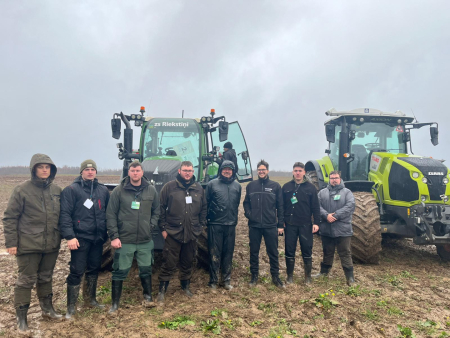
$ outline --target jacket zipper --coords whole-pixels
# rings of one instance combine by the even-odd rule
[[[46,210],[45,199],[44,191],[43,189],[41,198],[42,202],[43,210],[45,212],[46,224],[44,235],[44,251],[47,247],[47,243],[48,225],[48,215]]]

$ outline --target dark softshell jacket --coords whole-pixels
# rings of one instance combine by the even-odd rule
[[[106,216],[107,222],[107,231],[111,240],[119,238],[122,243],[127,244],[139,244],[146,243],[152,240],[152,229],[157,226],[159,217],[159,198],[156,190],[143,176],[141,187],[135,187],[130,183],[130,179],[127,175],[121,182],[112,192],[107,208]],[[133,200],[140,203],[139,209],[132,209],[132,204]]]
[[[283,190],[284,206],[284,220],[286,224],[299,226],[304,225],[311,225],[311,215],[314,219],[314,224],[320,225],[320,207],[316,187],[305,179],[300,185],[296,185],[295,180],[292,180],[283,185],[282,192]],[[292,200],[294,193],[297,200],[297,203],[292,204]]]
[[[57,169],[50,157],[43,154],[35,154],[32,158],[30,163],[31,179],[15,187],[11,196],[4,214],[3,220],[6,248],[17,247],[19,255],[31,253],[47,253],[59,250],[61,238],[58,226],[60,211],[60,200],[61,188],[53,183]],[[49,164],[51,167],[51,173],[48,179],[44,180],[37,178],[35,174],[35,166],[38,164]]]
[[[61,203],[60,228],[62,237],[68,240],[75,238],[81,238],[95,242],[105,242],[107,238],[106,223],[106,210],[110,196],[107,188],[96,179],[92,181],[85,181],[79,175],[72,184],[64,189],[61,195]],[[84,204],[89,198],[94,203],[89,210]]]

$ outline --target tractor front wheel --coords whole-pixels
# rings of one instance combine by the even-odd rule
[[[436,245],[436,249],[438,254],[442,261],[446,262],[450,262],[450,244],[446,244],[442,245]]]

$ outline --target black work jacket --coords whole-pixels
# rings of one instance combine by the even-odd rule
[[[61,194],[60,230],[62,237],[68,240],[75,238],[81,238],[92,241],[103,242],[107,240],[106,223],[106,210],[110,197],[108,189],[95,178],[93,182],[85,181],[80,176],[75,179],[73,183],[65,188]],[[92,207],[89,209],[83,204],[90,198],[93,203]]]
[[[263,180],[259,178],[255,181],[250,182],[247,186],[245,199],[243,203],[246,218],[248,218],[248,224],[250,227],[267,228],[273,227],[284,228],[284,223],[283,198],[281,186],[277,182],[271,181],[268,177]]]
[[[234,164],[234,168],[235,174],[237,174],[239,170],[237,162],[237,158],[236,153],[234,149],[229,149],[223,153],[223,161],[230,161]]]
[[[284,201],[284,220],[286,224],[299,226],[302,225],[311,225],[311,216],[314,216],[314,224],[319,225],[320,223],[320,206],[315,186],[309,182],[305,181],[296,187],[295,180],[285,183],[282,188]],[[294,193],[297,200],[297,203],[292,204],[291,198],[292,200]]]

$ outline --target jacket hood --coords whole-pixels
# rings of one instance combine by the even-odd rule
[[[222,181],[230,182],[234,181],[236,176],[235,167],[233,162],[228,160],[224,160],[226,161],[223,161],[219,169],[219,172],[218,172],[220,179],[224,180]],[[232,174],[231,178],[227,178],[222,175],[222,169],[224,168],[231,168],[232,170]],[[232,148],[231,150],[233,150]]]
[[[35,174],[35,169],[36,165],[41,164],[49,164],[51,167],[51,172],[49,178],[47,179],[49,183],[53,181],[56,175],[57,171],[57,169],[54,163],[48,155],[38,153],[33,155],[30,162],[30,166],[31,178],[34,179],[38,179]]]

